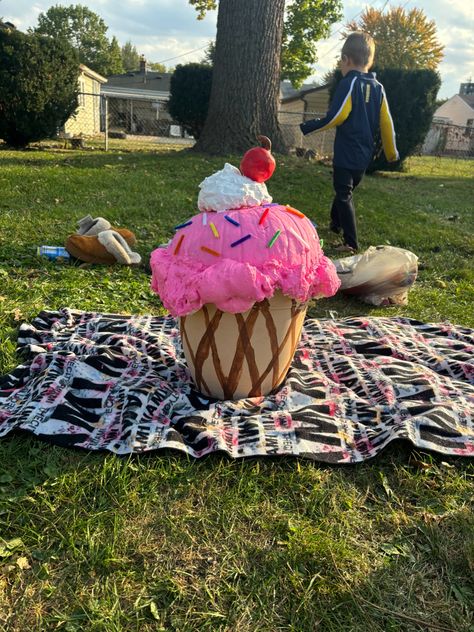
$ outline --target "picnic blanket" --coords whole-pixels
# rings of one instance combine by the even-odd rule
[[[194,391],[183,356],[177,323],[172,317],[130,316],[75,311],[66,308],[56,312],[43,312],[30,324],[21,325],[17,347],[25,359],[21,365],[0,380],[0,437],[16,430],[25,431],[62,446],[127,454],[169,448],[181,450],[197,458],[221,450],[233,457],[264,455],[294,455],[332,463],[357,463],[377,455],[391,440],[408,439],[415,447],[450,455],[474,456],[474,331],[448,324],[427,324],[405,318],[349,318],[337,320],[308,319],[291,369],[283,386],[270,396],[233,401],[214,401]]]

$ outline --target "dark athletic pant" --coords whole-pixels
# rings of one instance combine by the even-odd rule
[[[336,194],[331,209],[331,229],[335,232],[343,231],[344,243],[355,249],[358,249],[356,222],[352,194],[353,191],[361,181],[365,171],[351,170],[333,166],[333,185]]]

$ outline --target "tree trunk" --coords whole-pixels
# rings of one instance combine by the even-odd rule
[[[263,134],[272,140],[274,151],[285,153],[286,149],[278,120],[280,73],[280,60],[285,0],[220,0],[219,5],[214,69],[208,116],[202,133],[195,147],[197,151],[213,154],[241,153],[257,144],[256,135]]]

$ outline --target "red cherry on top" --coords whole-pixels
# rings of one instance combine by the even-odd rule
[[[275,160],[271,152],[271,142],[269,138],[265,136],[258,136],[257,140],[261,143],[261,147],[254,147],[246,152],[240,164],[240,170],[243,175],[259,183],[264,182],[270,178],[275,170],[276,164]]]

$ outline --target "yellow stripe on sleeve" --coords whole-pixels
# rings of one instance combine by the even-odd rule
[[[322,127],[317,130],[322,131],[341,125],[347,118],[352,110],[352,100],[350,92],[348,96],[345,100],[338,113],[334,116],[332,120]]]
[[[338,111],[330,121],[326,124],[318,129],[317,131],[322,131],[336,127],[342,124],[348,117],[352,110],[352,99],[351,95],[353,86],[357,78],[356,76],[352,81],[348,92],[341,106]]]
[[[386,157],[389,162],[393,162],[399,159],[399,155],[396,144],[395,132],[393,122],[384,92],[383,94],[380,112],[380,126],[383,149]]]

